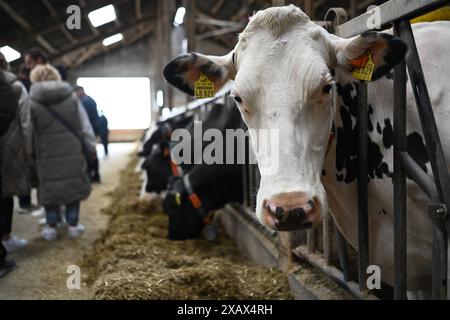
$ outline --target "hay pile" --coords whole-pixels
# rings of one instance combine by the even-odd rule
[[[175,242],[167,240],[167,228],[168,220],[161,207],[160,199],[150,203],[140,202],[138,198],[140,186],[138,173],[134,173],[135,159],[122,174],[120,186],[111,195],[113,204],[105,211],[111,218],[108,228],[95,244],[91,252],[84,257],[83,267],[86,282],[93,287],[95,299],[291,299],[291,295],[286,276],[279,271],[255,266],[243,259],[232,241],[222,234],[217,245],[202,240]]]

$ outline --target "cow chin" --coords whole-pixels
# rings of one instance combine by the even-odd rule
[[[268,228],[278,231],[290,231],[306,229],[321,224],[324,214],[328,209],[326,195],[322,187],[319,192],[309,193],[298,191],[277,193],[269,196],[265,196],[261,193],[258,194],[256,213],[259,221]]]

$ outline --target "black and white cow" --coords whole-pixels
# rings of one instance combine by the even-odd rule
[[[231,164],[221,163],[208,164],[204,163],[195,165],[192,169],[179,176],[172,176],[170,180],[167,194],[162,205],[169,216],[169,238],[173,240],[181,240],[198,237],[205,224],[212,222],[208,220],[208,212],[220,209],[228,203],[242,203],[243,197],[243,166],[238,160],[238,148],[242,146],[241,152],[245,152],[244,145],[236,142],[233,149],[228,151],[224,144],[223,154],[225,158],[228,152],[233,152],[233,160]],[[227,130],[246,130],[237,107],[232,103],[225,106],[215,106],[220,112],[213,113],[203,124],[204,128],[219,130],[224,137]],[[219,122],[224,125],[218,127]]]
[[[371,31],[350,39],[339,38],[313,23],[300,9],[294,6],[268,8],[255,14],[242,34],[234,50],[224,57],[187,54],[175,59],[165,69],[166,80],[187,93],[193,93],[194,83],[201,73],[206,74],[218,90],[229,79],[235,80],[233,94],[249,129],[268,129],[279,131],[279,170],[274,174],[263,174],[257,200],[256,214],[262,223],[276,230],[290,230],[304,224],[320,222],[325,211],[330,211],[346,239],[357,249],[356,166],[356,110],[354,81],[352,74],[356,64],[366,53],[371,52],[374,65],[373,82],[369,82],[370,126],[369,175],[370,263],[381,266],[383,281],[393,285],[393,236],[393,194],[392,173],[393,167],[392,124],[393,86],[390,71],[407,53],[406,44],[390,34]],[[448,58],[450,51],[450,34],[450,22],[415,24],[413,29],[420,54],[446,156],[450,157],[450,95],[449,84],[450,66]],[[408,185],[408,285],[411,290],[418,288],[425,289],[430,285],[432,241],[431,222],[427,214],[427,200],[425,194],[409,180]],[[408,124],[408,149],[426,172],[431,175],[412,92],[408,85],[407,100]],[[251,137],[255,148],[260,150],[256,156],[260,167],[274,157],[266,152],[267,147]],[[332,108],[332,82],[337,82],[339,94],[336,110]],[[336,136],[327,155],[328,141],[333,122],[336,128]]]

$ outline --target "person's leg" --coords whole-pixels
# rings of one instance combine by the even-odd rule
[[[20,208],[26,209],[31,207],[31,197],[30,195],[27,195],[18,197],[19,198],[19,202]]]
[[[80,202],[74,202],[76,203],[67,204],[66,206],[66,210],[65,215],[66,221],[68,225],[74,227],[78,225],[79,219],[80,206]]]
[[[99,167],[99,161],[97,157],[96,158],[92,164],[92,179],[90,179],[94,182],[100,182]]]
[[[31,195],[29,194],[30,195],[20,196],[18,197],[19,201],[19,207],[17,211],[18,213],[22,214],[26,214],[30,213],[34,211],[40,210],[43,208],[40,206],[32,203],[31,199]]]
[[[107,156],[109,151],[108,148],[108,136],[101,136],[101,141],[103,145],[104,149],[105,156]]]
[[[45,206],[46,214],[46,220],[49,227],[52,228],[56,229],[58,223],[60,219],[60,207],[55,205],[53,206]]]
[[[3,223],[3,232],[2,241],[6,241],[10,239],[12,230],[13,208],[14,204],[12,196],[7,198],[2,198],[1,201],[1,208],[2,206],[1,212]]]
[[[1,240],[0,242],[0,278],[4,277],[4,276],[10,272],[15,269],[16,263],[12,260],[8,260],[6,259],[7,255],[7,250],[3,245]],[[0,239],[3,235],[3,227],[4,225],[3,220],[1,214],[1,210],[0,212]]]
[[[49,206],[45,206],[47,226],[42,230],[41,234],[43,238],[49,241],[52,241],[57,239],[57,225],[60,219],[60,207],[56,205],[51,205]]]
[[[83,225],[79,223],[80,202],[74,202],[76,203],[67,204],[66,207],[66,220],[69,226],[68,229],[68,234],[70,238],[76,238],[82,235],[85,229]]]
[[[13,213],[14,205],[14,201],[12,196],[8,198],[3,198],[1,201],[1,206],[2,208],[1,213],[3,221],[3,235],[1,239],[2,240],[2,244],[8,252],[13,252],[26,247],[28,243],[26,239],[21,239],[15,236],[12,236]]]
[[[0,269],[6,259],[7,253],[7,251],[5,247],[3,245],[1,240],[0,243]],[[4,224],[1,212],[2,210],[0,212],[0,238],[3,238],[4,230],[3,232],[4,227],[3,229]]]

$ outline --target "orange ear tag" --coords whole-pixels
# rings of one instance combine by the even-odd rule
[[[201,73],[199,78],[195,83],[195,98],[198,99],[214,98],[215,94],[215,92],[214,83],[208,79],[208,78],[205,74]]]
[[[357,80],[368,81],[372,81],[373,71],[374,73],[375,65],[372,59],[372,52],[368,51],[365,55],[351,61],[352,66],[356,67],[355,68],[353,72],[353,78]]]

